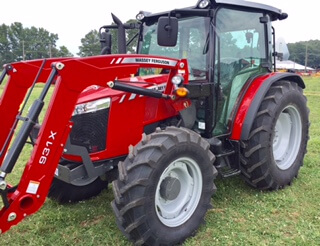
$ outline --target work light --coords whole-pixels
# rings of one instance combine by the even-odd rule
[[[210,3],[210,1],[208,0],[201,0],[200,2],[199,0],[198,7],[202,9],[207,7]]]
[[[151,14],[151,12],[141,11],[136,15],[136,19],[139,21],[142,21],[145,17]]]
[[[176,75],[172,77],[171,81],[174,85],[178,86],[182,84],[184,82],[184,78],[180,75]]]

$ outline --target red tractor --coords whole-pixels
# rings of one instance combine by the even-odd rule
[[[177,244],[194,234],[211,206],[211,198],[216,189],[214,180],[218,173],[223,177],[241,174],[249,185],[261,190],[277,190],[291,184],[303,163],[309,134],[309,112],[303,92],[305,84],[297,74],[275,72],[275,61],[278,54],[275,50],[275,31],[271,25],[272,21],[285,19],[287,15],[276,8],[251,2],[231,0],[201,0],[193,7],[178,9],[156,14],[141,12],[137,15],[138,24],[123,24],[117,17],[112,16],[116,24],[100,28],[102,51],[100,56],[81,58],[62,58],[19,62],[5,65],[0,82],[8,77],[0,102],[1,127],[0,132],[0,189],[3,205],[0,215],[0,229],[2,233],[39,209],[48,196],[62,203],[79,201],[98,195],[111,181],[115,199],[112,204],[118,226],[125,235],[136,244],[158,245]],[[33,151],[17,186],[12,186],[5,180],[12,171],[26,142],[33,143]],[[42,92],[29,111],[28,116],[22,116],[26,99],[36,83],[44,83]],[[111,55],[111,29],[117,29],[119,54]],[[54,85],[54,90],[43,121],[39,117],[49,90]],[[137,54],[126,54],[126,45],[137,39]],[[129,28],[138,32],[131,41],[126,42],[126,32]],[[18,121],[24,122],[16,138],[12,137]]]

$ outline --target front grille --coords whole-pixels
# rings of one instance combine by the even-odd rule
[[[77,115],[72,116],[72,120],[74,123],[73,128],[70,134],[70,138],[71,144],[76,145],[83,146],[87,149],[89,153],[92,153],[104,150],[106,147],[106,139],[108,119],[109,112],[109,108],[105,108],[107,109],[100,110],[96,112]]]

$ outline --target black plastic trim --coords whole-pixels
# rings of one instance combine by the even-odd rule
[[[197,82],[194,82],[184,85],[189,91],[188,98],[192,99],[192,98],[207,97],[211,95],[213,93],[214,85],[213,83],[205,82],[195,83]]]

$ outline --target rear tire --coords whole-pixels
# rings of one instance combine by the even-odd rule
[[[298,175],[299,170],[302,165],[309,137],[308,133],[309,125],[308,115],[309,111],[306,105],[306,99],[303,95],[302,90],[296,83],[288,81],[278,81],[272,85],[261,104],[253,124],[248,140],[242,142],[241,170],[244,177],[248,184],[259,189],[266,190],[273,190],[281,188],[291,184],[292,180]]]
[[[124,162],[119,163],[119,179],[113,182],[113,187],[115,199],[112,203],[118,225],[124,234],[137,245],[172,245],[183,242],[188,237],[193,235],[203,221],[210,204],[212,195],[216,189],[213,181],[217,173],[213,165],[215,157],[209,150],[209,144],[197,134],[187,129],[173,127],[169,127],[165,130],[156,129],[157,131],[148,136],[144,135],[142,141],[134,147],[130,149],[130,153]]]

